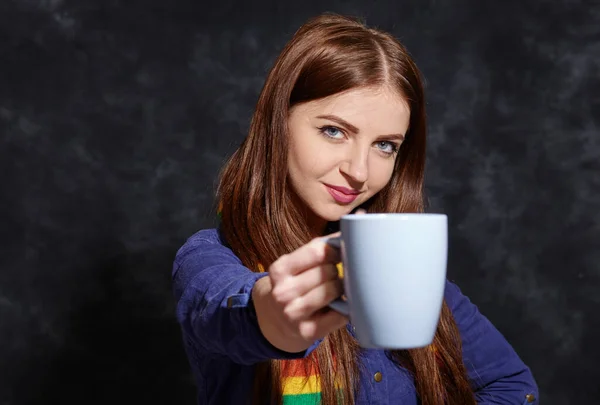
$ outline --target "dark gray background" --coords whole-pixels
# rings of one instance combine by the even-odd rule
[[[599,400],[600,206],[600,5],[590,1],[393,1],[284,1],[116,0],[1,0],[0,5],[0,236],[0,404],[193,404],[194,392],[174,319],[170,285],[171,262],[177,249],[195,230],[214,225],[212,209],[215,177],[224,160],[242,140],[268,67],[291,34],[306,18],[326,10],[366,17],[367,23],[392,31],[410,48],[427,79],[430,131],[427,188],[432,210],[448,212],[451,226],[449,274],[504,334],[532,369],[540,386],[543,404],[591,404]]]

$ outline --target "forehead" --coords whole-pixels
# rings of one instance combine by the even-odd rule
[[[408,104],[404,97],[387,88],[358,88],[321,99],[301,104],[291,109],[291,114],[296,114],[308,119],[321,115],[335,115],[349,122],[362,130],[374,131],[378,134],[397,133],[404,134],[407,129],[410,116],[410,112]]]

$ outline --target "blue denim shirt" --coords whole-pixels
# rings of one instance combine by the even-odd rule
[[[221,239],[216,229],[198,231],[177,252],[173,268],[173,288],[177,302],[176,315],[182,331],[184,345],[197,386],[197,403],[218,405],[233,404],[250,404],[255,364],[268,359],[291,359],[308,355],[320,342],[316,342],[306,352],[293,354],[284,352],[271,345],[261,334],[256,318],[248,304],[254,282],[268,273],[255,273],[246,268]],[[462,337],[464,362],[479,404],[538,404],[538,390],[530,369],[524,364],[510,345],[500,333],[460,291],[456,285],[448,281],[445,290],[445,298],[455,318]],[[419,404],[412,376],[387,358],[385,350],[364,350],[361,360],[363,366],[356,405],[400,404],[413,405]],[[378,371],[383,377],[378,383],[373,377]]]

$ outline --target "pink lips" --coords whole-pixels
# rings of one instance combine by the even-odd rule
[[[352,202],[357,198],[360,193],[360,191],[339,186],[335,186],[327,184],[325,184],[328,191],[332,196],[336,202],[343,204],[348,204]]]

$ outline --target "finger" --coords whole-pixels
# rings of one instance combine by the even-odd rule
[[[340,261],[340,254],[338,250],[333,247],[328,245],[322,238],[317,238],[304,245],[293,252],[282,256],[270,266],[269,271],[274,280],[279,280],[286,276],[298,274],[306,270],[325,263],[336,263]]]
[[[332,301],[342,295],[343,291],[343,284],[340,279],[336,279],[324,283],[309,291],[305,294],[294,299],[284,308],[284,312],[287,318],[293,322],[304,320],[312,316],[318,311],[324,308]]]
[[[311,319],[300,322],[298,326],[298,332],[302,338],[308,341],[312,341],[323,338],[334,331],[345,326],[349,322],[349,318],[333,310],[329,310],[315,314]]]
[[[355,212],[355,215],[362,215],[367,213],[367,211],[365,209],[361,208],[359,209]]]
[[[332,264],[324,264],[305,271],[294,277],[289,277],[285,278],[275,285],[272,291],[273,296],[278,303],[287,303],[307,293],[318,286],[332,280],[335,280],[339,278],[337,267]]]
[[[337,237],[341,236],[341,231],[338,231],[324,236],[320,239],[326,239],[330,238]]]
[[[323,237],[322,240],[324,240],[328,245],[333,247],[338,250],[340,249],[341,232],[339,231],[332,234]]]

